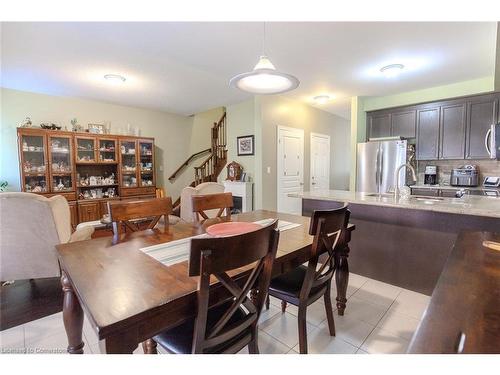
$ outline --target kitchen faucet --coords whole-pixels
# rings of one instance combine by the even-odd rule
[[[396,170],[394,178],[395,181],[394,198],[397,199],[400,193],[399,182],[400,171],[403,167],[407,167],[411,169],[413,179],[417,181],[416,173],[414,168],[411,164],[407,163],[400,165]]]

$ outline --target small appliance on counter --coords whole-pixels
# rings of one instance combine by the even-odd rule
[[[424,182],[425,185],[435,185],[438,183],[437,174],[437,166],[433,166],[429,165],[425,167]]]
[[[450,180],[450,186],[456,186],[475,187],[479,185],[479,174],[477,166],[473,165],[465,165],[458,168],[452,169]]]
[[[487,176],[484,178],[483,185],[484,187],[491,188],[496,188],[500,187],[500,177],[496,176]]]

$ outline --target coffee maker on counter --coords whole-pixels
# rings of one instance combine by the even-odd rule
[[[437,166],[435,166],[429,165],[425,167],[424,182],[425,185],[434,185],[438,184],[437,171]]]

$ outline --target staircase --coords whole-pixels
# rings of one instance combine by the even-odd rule
[[[207,158],[198,166],[194,168],[194,180],[189,186],[194,187],[204,182],[216,182],[219,175],[222,171],[227,161],[227,151],[226,147],[227,143],[226,122],[226,113],[224,113],[218,122],[215,122],[211,130],[211,147],[207,149],[198,152],[190,156],[168,179],[172,182],[186,166],[187,167],[192,160],[204,154],[209,154]],[[174,203],[174,212],[177,211],[180,205],[180,196]]]

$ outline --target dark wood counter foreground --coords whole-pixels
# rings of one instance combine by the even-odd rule
[[[433,294],[428,308],[411,342],[408,353],[500,353],[500,252],[483,246],[483,241],[489,241],[500,242],[500,233],[495,234],[486,232],[461,232],[458,237],[455,245],[446,263]]]

